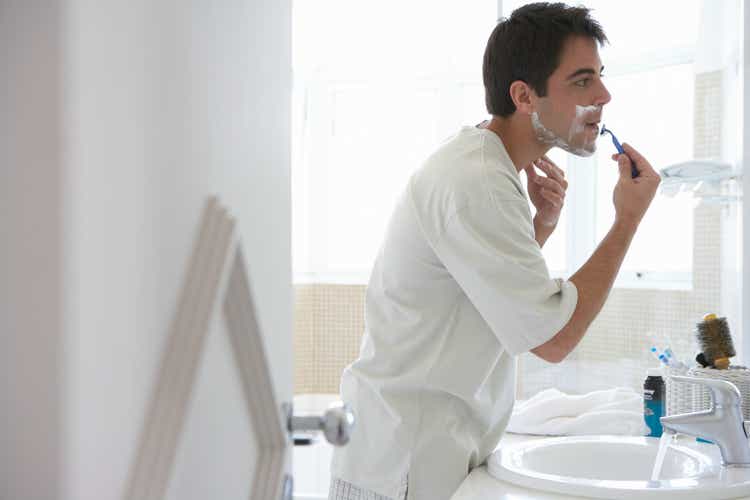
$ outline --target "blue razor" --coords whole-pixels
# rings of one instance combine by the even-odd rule
[[[608,132],[612,139],[612,141],[619,154],[624,154],[624,151],[620,143],[616,137],[611,130],[607,129],[603,123],[600,135],[603,135]],[[634,178],[638,177],[639,172],[631,160],[631,177]]]

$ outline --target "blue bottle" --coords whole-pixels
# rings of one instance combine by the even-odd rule
[[[644,382],[643,390],[644,416],[645,422],[650,431],[648,436],[653,437],[661,437],[663,431],[660,418],[665,415],[665,386],[661,369],[657,368],[651,368],[647,370],[647,376]]]

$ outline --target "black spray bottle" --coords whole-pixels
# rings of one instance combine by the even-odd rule
[[[665,415],[665,386],[662,374],[662,370],[658,368],[651,368],[647,370],[647,376],[644,382],[643,392],[644,412],[644,416],[645,422],[650,431],[648,436],[653,437],[661,437],[662,433],[662,426],[659,418]]]

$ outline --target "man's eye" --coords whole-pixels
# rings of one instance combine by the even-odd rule
[[[590,80],[589,78],[584,78],[586,79],[579,80],[575,82],[575,86],[576,85],[580,87],[586,87],[588,84]]]

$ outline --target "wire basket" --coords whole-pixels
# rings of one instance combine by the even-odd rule
[[[750,420],[750,369],[743,366],[731,366],[725,370],[695,367],[685,370],[678,370],[673,368],[665,367],[666,414],[671,415],[704,410],[708,410],[711,405],[710,390],[704,385],[672,381],[670,376],[674,375],[725,380],[731,382],[739,389],[741,396],[741,404],[744,420]]]

